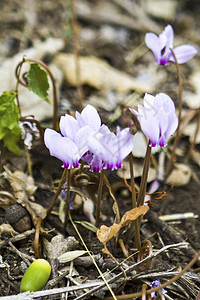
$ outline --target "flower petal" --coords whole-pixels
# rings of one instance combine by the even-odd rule
[[[77,121],[73,116],[66,114],[65,116],[61,116],[59,127],[60,125],[60,129],[63,136],[68,137],[72,140],[74,140],[75,136],[77,132],[80,128],[80,127]]]
[[[77,146],[78,150],[79,148],[79,153],[81,157],[85,152],[89,150],[88,145],[88,140],[91,134],[92,135],[94,133],[92,129],[88,126],[86,126],[79,129],[79,130],[76,134],[74,141]]]
[[[177,47],[173,50],[177,60],[178,64],[182,64],[188,61],[194,57],[198,52],[196,48],[191,45],[182,45]],[[171,61],[175,62],[175,60],[172,54],[171,53],[170,60]]]
[[[76,116],[78,121],[79,121],[81,126],[85,125],[89,125],[93,130],[98,130],[100,128],[101,124],[101,120],[99,115],[97,111],[92,105],[88,104],[82,111],[81,114],[77,114]]]
[[[62,135],[51,129],[46,129],[45,132],[44,137],[44,141],[46,146],[49,150],[51,155],[59,159],[63,162],[65,167],[70,168],[77,167],[80,157],[78,149],[74,143],[70,139],[66,137],[62,137]]]
[[[156,59],[156,63],[158,64],[160,63],[161,51],[161,46],[160,42],[159,37],[158,37],[153,33],[146,33],[145,37],[145,41],[146,45],[154,54]]]
[[[117,127],[117,131],[118,145],[118,154],[117,163],[120,164],[121,164],[122,160],[127,157],[127,156],[133,149],[133,136],[130,132],[130,130],[129,128],[125,128],[121,132],[119,127]]]

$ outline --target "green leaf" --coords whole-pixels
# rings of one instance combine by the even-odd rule
[[[49,88],[48,75],[46,71],[42,69],[41,68],[39,64],[35,63],[29,63],[29,61],[27,61],[30,65],[30,69],[27,77],[28,79],[28,89],[47,102],[50,103],[50,101],[48,98],[48,92]]]
[[[69,251],[65,253],[58,257],[58,261],[61,263],[65,263],[73,260],[80,256],[84,255],[84,254],[88,252],[84,250],[76,250],[74,251]]]
[[[95,233],[97,232],[98,228],[96,226],[89,222],[85,221],[76,221],[74,222],[82,225],[82,226],[91,231]]]
[[[19,111],[17,105],[15,104],[15,100],[16,94],[13,90],[8,92],[3,92],[1,96],[0,97],[0,140],[3,140],[4,143],[7,148],[11,151],[19,155],[22,153],[17,145],[17,143],[21,136],[21,130],[19,126]]]

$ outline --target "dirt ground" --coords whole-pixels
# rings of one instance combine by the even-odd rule
[[[62,53],[77,53],[81,56],[93,56],[102,59],[113,68],[143,81],[143,88],[152,71],[150,66],[154,64],[153,54],[144,47],[144,33],[152,31],[159,34],[167,24],[172,24],[176,37],[176,44],[188,43],[193,45],[199,50],[200,35],[199,1],[169,1],[168,13],[166,8],[153,12],[159,1],[152,0],[152,11],[145,1],[90,1],[82,0],[76,1],[75,9],[77,22],[74,33],[72,2],[61,0],[56,1],[44,0],[8,0],[0,2],[0,63],[33,46],[35,40],[45,41],[49,37],[63,40]],[[184,182],[177,184],[165,179],[159,180],[159,194],[152,195],[151,200],[154,207],[144,216],[141,229],[142,241],[151,240],[154,253],[163,246],[186,242],[188,246],[169,249],[154,258],[149,269],[137,269],[128,275],[127,283],[123,285],[123,278],[111,286],[116,296],[140,292],[145,282],[149,288],[152,281],[159,278],[162,283],[171,278],[191,261],[199,249],[200,231],[200,204],[199,200],[200,182],[200,142],[195,143],[190,157],[187,156],[195,133],[194,129],[188,127],[190,134],[182,134],[177,151],[176,163],[181,163],[188,169],[175,177],[184,175],[189,178]],[[10,224],[17,233],[8,233],[0,229],[0,297],[20,294],[20,281],[27,267],[35,257],[33,244],[35,227],[28,212],[9,205],[5,204],[8,198],[2,194],[0,198],[0,224]],[[115,130],[116,126],[126,127],[131,121],[131,116],[125,109],[130,103],[128,97],[133,93],[139,101],[144,96],[145,90],[128,90],[124,93],[118,92],[117,87],[106,91],[87,82],[80,87],[74,86],[63,80],[60,86],[59,103],[59,116],[79,109],[80,98],[84,98],[83,105],[90,103],[96,107],[104,123]],[[55,249],[49,253],[46,249],[52,238],[61,234],[64,238],[73,237],[77,240],[69,250],[84,250],[84,246],[70,221],[67,226],[66,235],[63,234],[63,225],[58,216],[60,199],[55,204],[53,212],[43,225],[49,235],[40,239],[40,254],[51,262],[53,271],[47,289],[70,286],[95,281],[100,278],[97,269],[88,257],[84,260],[80,257],[74,260],[72,275],[58,279],[62,273],[69,275],[70,269],[56,260],[60,249]],[[48,151],[37,137],[30,152],[35,192],[26,191],[27,198],[40,205],[39,210],[47,208],[53,196],[60,177],[62,173],[61,162],[50,156]],[[80,194],[74,199],[75,207],[71,210],[72,220],[79,222],[91,222],[97,197],[99,174],[86,171],[87,176],[77,181],[76,174],[72,175],[72,184],[74,189],[89,198],[88,205],[82,202]],[[166,299],[199,299],[200,275],[200,259],[187,272],[173,284],[167,287]],[[1,144],[0,181],[0,191],[8,192],[16,197],[4,166],[12,173],[20,171],[24,174],[28,174],[26,153],[21,142],[22,156],[18,156],[10,152]],[[108,279],[122,272],[119,267],[113,271],[116,264],[100,250],[104,247],[98,240],[95,233],[76,222],[79,231],[87,247],[96,256],[96,261],[102,272],[112,271]],[[150,93],[154,95],[162,91],[169,94],[178,106],[178,83],[175,65],[171,64],[165,69],[160,65],[160,73],[153,73],[154,80],[150,86]],[[131,208],[131,194],[120,173],[107,171],[106,175],[116,198],[122,215]],[[193,74],[199,74],[199,53],[192,61],[181,66],[183,81],[183,96],[194,92],[200,100],[200,94],[191,78]],[[109,226],[114,223],[113,201],[108,189],[104,184],[102,199],[102,214],[100,223]],[[119,245],[112,241],[106,246],[119,263],[126,258]],[[199,110],[184,102],[184,119],[186,128],[190,122],[186,122],[189,116]],[[103,299],[111,294],[107,291],[101,290],[88,297],[95,299]],[[41,59],[47,64],[53,63],[57,53],[51,54],[47,52]],[[69,299],[75,299],[86,292],[86,290],[68,293]],[[129,244],[129,253],[135,253],[134,234],[132,234]],[[44,118],[41,122],[43,129],[51,126],[51,118]],[[68,299],[60,294],[53,296],[49,294],[45,299]],[[118,237],[125,240],[128,230],[125,226]],[[189,216],[176,217],[170,221],[171,214],[185,214],[193,213]],[[126,261],[125,267],[129,267],[138,260],[135,254],[133,261]],[[134,164],[143,163],[143,158],[134,157]],[[21,223],[17,225],[14,217],[21,213]],[[155,161],[159,166],[160,152],[154,154]],[[169,215],[169,219],[165,222],[157,217]],[[196,125],[199,120],[197,115],[190,121]],[[157,176],[158,172],[148,184],[147,191]],[[21,238],[14,240],[19,233],[26,234]],[[136,6],[133,12],[129,7],[133,2]],[[139,184],[141,177],[137,176],[135,183]],[[155,171],[155,165],[151,159],[151,166]],[[129,185],[131,179],[127,178]],[[62,247],[58,242],[57,247]],[[165,197],[161,197],[165,191]]]

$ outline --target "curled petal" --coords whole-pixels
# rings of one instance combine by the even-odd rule
[[[182,64],[188,61],[194,57],[198,52],[196,48],[191,45],[182,45],[177,47],[173,50],[177,60],[178,64]],[[170,58],[170,62],[171,61],[175,62],[175,60],[173,56],[173,54],[171,54]]]

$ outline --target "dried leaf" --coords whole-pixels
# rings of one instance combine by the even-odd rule
[[[188,165],[182,164],[175,164],[175,170],[174,168],[168,177],[166,181],[166,183],[172,185],[177,186],[181,186],[185,185],[190,181],[191,175],[192,174],[191,170]]]
[[[58,261],[61,263],[64,263],[69,262],[75,259],[80,256],[84,255],[84,254],[88,252],[84,250],[76,250],[74,251],[69,251],[65,253],[58,257]]]
[[[118,233],[121,228],[120,224],[118,224],[114,223],[111,227],[108,227],[104,225],[101,226],[99,230],[98,228],[97,235],[97,237],[101,243],[105,244],[108,241],[114,236]]]
[[[95,88],[108,91],[109,90],[114,90],[121,94],[127,93],[133,90],[144,92],[152,92],[152,90],[163,78],[163,76],[158,76],[155,67],[153,71],[154,72],[147,80],[147,76],[138,75],[138,78],[134,78],[131,76],[112,67],[106,62],[103,60],[93,56],[86,56],[84,57],[79,57],[80,75],[80,84],[86,84]],[[77,86],[76,63],[75,56],[72,54],[66,54],[62,53],[57,55],[54,62],[63,72],[66,80],[69,84],[73,86]],[[147,70],[145,70],[145,74],[147,74]]]
[[[13,189],[15,198],[16,198],[17,202],[27,209],[31,216],[33,222],[36,227],[37,221],[37,217],[35,212],[32,208],[30,204],[29,197],[32,196],[37,188],[34,184],[34,181],[32,177],[26,174],[21,171],[15,171],[13,174],[5,165],[4,168],[7,174],[9,182]]]
[[[114,223],[112,226],[108,227],[104,225],[101,226],[99,230],[98,228],[97,234],[97,237],[101,243],[105,244],[108,241],[118,233],[120,229],[126,225],[134,220],[135,220],[140,216],[146,214],[147,210],[148,210],[147,206],[143,205],[142,206],[134,208],[131,210],[126,212],[123,216],[120,223],[118,224]]]
[[[66,252],[70,251],[75,248],[78,244],[78,242],[75,238],[75,237],[70,236],[66,238],[65,238],[61,235],[56,235],[56,236],[52,238],[50,242],[46,239],[44,239],[44,253],[49,259],[53,259],[57,258],[62,255]]]
[[[13,227],[9,224],[1,224],[0,227],[0,234],[2,234],[8,236],[13,236],[18,234],[19,233],[15,231]]]
[[[147,210],[148,210],[147,206],[143,205],[142,206],[134,208],[131,210],[126,212],[123,216],[120,223],[121,227],[125,226],[126,225],[132,221],[137,219],[140,216],[146,214]]]

